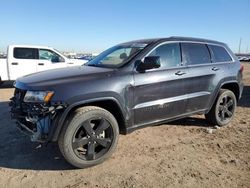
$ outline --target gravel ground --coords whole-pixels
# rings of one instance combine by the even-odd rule
[[[235,117],[230,125],[219,129],[209,126],[205,121],[203,116],[195,116],[163,125],[145,128],[134,132],[125,136],[121,134],[117,150],[110,158],[102,164],[91,168],[83,169],[76,169],[68,164],[61,155],[56,144],[50,144],[46,147],[40,147],[39,144],[31,143],[27,137],[21,134],[16,130],[14,122],[10,120],[8,109],[8,100],[14,92],[10,82],[0,88],[0,187],[23,187],[27,188],[32,187],[125,187],[224,187],[250,187],[250,93],[250,63],[245,63],[244,76],[245,87],[242,99],[239,103]],[[212,133],[208,133],[208,129],[212,129]]]

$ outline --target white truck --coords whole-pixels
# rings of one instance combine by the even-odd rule
[[[87,60],[70,59],[66,57],[62,54],[53,48],[48,46],[20,45],[9,45],[7,51],[7,59],[0,59],[0,82],[11,80],[14,80],[19,77],[33,73],[46,70],[70,66],[81,65],[87,62]]]

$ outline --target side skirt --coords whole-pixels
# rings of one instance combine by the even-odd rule
[[[200,114],[205,114],[206,110],[207,109],[202,109],[204,110],[200,110],[189,113],[184,114],[176,116],[171,118],[158,120],[142,124],[138,124],[131,127],[128,127],[126,132],[127,134],[131,133],[136,130],[139,129],[147,127],[161,124],[169,122],[180,119],[191,116],[191,115],[195,115],[197,114],[202,115]]]

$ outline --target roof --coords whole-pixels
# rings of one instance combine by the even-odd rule
[[[212,43],[221,44],[225,44],[223,43],[218,41],[207,39],[200,38],[186,37],[173,36],[165,39],[169,40],[184,41],[190,41],[199,42]]]
[[[17,47],[30,48],[41,48],[52,49],[52,47],[48,46],[34,45],[23,45],[19,44],[17,45],[9,45],[9,47],[14,47],[12,48]]]
[[[224,45],[224,43],[218,41],[206,39],[198,38],[186,37],[174,36],[170,36],[172,37],[165,38],[161,38],[147,39],[143,39],[131,41],[124,43],[121,44],[124,45],[134,43],[142,43],[149,44],[158,42],[171,41],[180,41],[197,42],[212,43],[217,44]]]

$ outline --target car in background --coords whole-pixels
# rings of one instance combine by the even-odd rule
[[[239,61],[250,61],[250,55],[235,55],[237,56]]]
[[[69,59],[58,51],[51,47],[45,46],[23,45],[9,45],[7,51],[7,59],[0,59],[0,82],[2,81],[15,80],[19,77],[33,73],[46,70],[59,68],[72,66],[81,65],[89,61],[85,60]]]
[[[89,55],[87,56],[83,56],[76,58],[79,59],[89,61],[93,59],[94,57]]]

